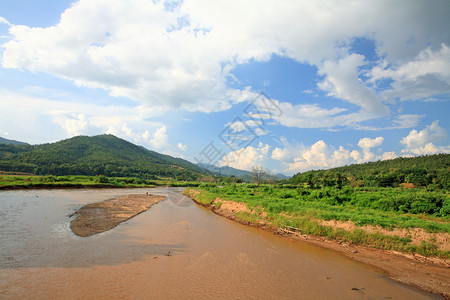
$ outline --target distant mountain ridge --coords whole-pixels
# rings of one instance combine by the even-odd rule
[[[152,178],[156,176],[167,177],[179,177],[185,179],[193,179],[210,172],[186,160],[158,153],[136,145],[112,135],[99,135],[94,137],[78,136],[54,143],[22,147],[15,145],[0,144],[0,170],[7,171],[27,172],[42,175],[98,175],[147,178]]]
[[[218,167],[210,164],[202,163],[198,163],[199,166],[206,169],[210,171],[218,174],[222,176],[235,176],[235,177],[243,179],[247,181],[250,181],[251,177],[251,173],[250,171],[242,170],[227,166]],[[287,179],[288,177],[283,174],[279,173],[274,176],[278,179]]]
[[[12,140],[11,140],[4,138],[0,137],[0,144],[4,144],[19,145],[29,145],[28,143]]]

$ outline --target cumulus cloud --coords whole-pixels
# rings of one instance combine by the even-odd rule
[[[374,139],[366,138],[364,138],[359,140],[358,145],[362,150],[364,155],[362,159],[364,161],[370,161],[375,159],[375,154],[370,151],[372,148],[379,147],[383,143],[384,139],[383,137],[378,137]]]
[[[337,98],[345,100],[360,107],[363,110],[378,115],[382,116],[386,115],[389,111],[388,107],[384,105],[376,94],[375,91],[368,87],[360,80],[358,68],[365,64],[365,57],[358,54],[352,54],[343,58],[336,62],[332,61],[325,61],[319,69],[319,74],[324,75],[325,79],[317,85],[323,90],[327,91],[329,96],[333,96]]]
[[[162,147],[166,147],[169,145],[168,138],[166,131],[166,126],[162,126],[154,131],[151,135],[148,135],[148,131],[146,132],[148,137],[149,137],[148,143],[153,147],[157,149],[164,148]]]
[[[431,124],[426,126],[426,128],[418,132],[416,129],[411,130],[408,136],[401,138],[403,139],[399,142],[406,147],[400,152],[405,153],[410,153],[418,155],[441,153],[446,153],[450,152],[450,146],[436,146],[435,143],[439,142],[447,138],[447,131],[439,125],[439,121],[435,121]]]
[[[442,94],[450,92],[450,47],[443,43],[440,48],[434,51],[429,47],[420,52],[417,57],[412,60],[398,66],[385,68],[383,65],[374,67],[371,71],[371,77],[370,81],[374,82],[378,80],[387,78],[393,80],[392,87],[381,94],[386,98],[398,98],[402,100],[410,100],[423,99],[438,94]]]
[[[249,90],[232,88],[226,85],[234,66],[252,61],[267,61],[274,55],[289,57],[299,62],[316,66],[323,77],[318,86],[332,96],[360,107],[362,116],[356,115],[345,118],[358,117],[363,120],[386,115],[389,111],[384,102],[396,97],[404,98],[412,83],[415,87],[416,97],[448,91],[448,51],[450,42],[447,27],[450,11],[447,1],[434,1],[432,6],[422,2],[377,0],[358,2],[297,1],[293,2],[265,1],[263,6],[258,0],[241,1],[235,0],[220,1],[190,0],[169,7],[163,2],[138,0],[122,1],[118,0],[102,1],[79,0],[62,14],[59,23],[45,28],[9,24],[10,40],[3,44],[2,65],[7,68],[25,69],[34,72],[42,72],[71,80],[78,85],[104,89],[114,96],[124,96],[149,106],[161,106],[208,112],[228,109],[235,103],[249,100]],[[362,55],[350,52],[350,44],[356,36],[374,40],[377,54],[384,61],[368,63]],[[369,85],[386,78],[393,80],[392,89],[381,96]],[[332,117],[340,113],[340,109],[327,110],[316,107],[304,107]],[[373,71],[362,74],[362,67]]]
[[[105,133],[110,133],[135,143],[147,145],[151,139],[151,134],[148,130],[152,132],[164,126],[159,122],[153,122],[148,119],[153,116],[157,116],[162,112],[142,106],[132,106],[110,105],[104,106],[99,104],[87,103],[66,100],[52,100],[15,93],[0,90],[2,97],[2,109],[0,113],[0,128],[11,128],[10,133],[14,137],[31,143],[44,141],[48,142],[55,141],[76,135],[93,135]],[[52,132],[52,140],[48,140],[48,131]],[[23,124],[27,124],[27,130],[23,132]]]
[[[420,131],[414,129],[405,137],[399,142],[406,146],[399,154],[394,151],[380,153],[374,149],[381,147],[384,141],[384,137],[368,138],[362,138],[358,141],[357,145],[359,149],[348,149],[340,145],[337,148],[327,144],[324,140],[320,140],[310,146],[305,146],[302,144],[293,145],[288,142],[286,138],[281,138],[282,147],[276,147],[271,154],[271,158],[281,162],[285,167],[284,172],[290,174],[315,169],[324,169],[357,163],[362,163],[370,161],[395,159],[400,156],[407,156],[442,153],[450,153],[450,146],[440,146],[435,144],[446,139],[447,133],[445,129],[439,126],[439,122],[435,121],[424,129]]]
[[[382,154],[381,159],[382,160],[389,160],[394,159],[398,157],[397,153],[394,151],[390,151],[392,152],[386,152]]]
[[[189,110],[213,111],[227,109],[233,103],[245,100],[245,91],[234,90],[226,87],[224,83],[228,70],[221,65],[226,56],[209,47],[207,35],[187,25],[179,24],[184,15],[179,9],[167,10],[163,3],[135,0],[125,3],[121,1],[87,1],[83,0],[76,3],[62,14],[60,22],[54,26],[43,28],[32,28],[21,25],[12,25],[9,33],[14,37],[3,45],[4,49],[2,63],[4,67],[43,72],[72,80],[78,85],[104,89],[114,96],[124,96],[154,106],[182,107]]]
[[[272,151],[271,158],[282,162],[287,162],[294,159],[295,155],[297,151],[296,146],[291,145],[286,138],[287,137],[281,136],[280,141],[283,146],[283,148],[277,147]]]
[[[339,163],[345,163],[351,159],[349,151],[343,148],[342,146],[336,150],[326,144],[323,140],[320,140],[309,147],[302,146],[293,153],[288,154],[283,152],[285,158],[292,155],[293,159],[284,163],[287,167],[286,171],[290,173],[314,169],[330,168],[339,165]],[[272,158],[276,159],[276,155],[274,156],[272,151]],[[282,151],[286,153],[286,150]]]
[[[383,159],[390,159],[395,157],[395,152],[384,153],[379,156],[372,152],[371,149],[381,146],[383,142],[383,137],[378,137],[374,139],[366,138],[359,139],[358,146],[362,150],[352,149],[347,149],[341,145],[336,148],[327,144],[324,140],[320,140],[308,147],[301,144],[294,146],[287,142],[286,138],[282,138],[283,148],[276,147],[272,152],[271,158],[275,160],[281,161],[286,168],[283,172],[290,173],[301,172],[314,169],[326,169],[355,163],[359,163]]]
[[[268,158],[268,153],[271,147],[267,144],[260,142],[257,147],[249,146],[229,153],[217,164],[220,166],[228,166],[239,169],[244,170],[248,170],[250,171],[253,166],[259,165]]]
[[[83,134],[87,130],[88,122],[84,114],[68,113],[53,111],[54,118],[54,122],[58,123],[67,133],[70,136],[74,136]]]

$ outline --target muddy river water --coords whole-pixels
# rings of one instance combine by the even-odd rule
[[[418,299],[435,299],[439,297],[397,283],[391,280],[381,271],[351,260],[335,252],[302,242],[279,238],[270,233],[235,223],[196,205],[189,199],[178,193],[183,189],[175,188],[157,188],[153,189],[104,189],[5,191],[0,192],[0,299],[168,299]],[[168,196],[166,200],[155,205],[145,212],[123,223],[110,231],[86,238],[76,237],[69,228],[72,213],[85,204],[115,198],[123,195],[147,192]]]

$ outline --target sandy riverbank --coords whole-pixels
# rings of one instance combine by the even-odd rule
[[[152,195],[148,194],[134,194],[121,197],[96,203],[89,204],[83,207],[74,214],[77,217],[71,221],[70,227],[74,234],[82,237],[86,237],[103,232],[107,231],[115,227],[121,223],[147,210],[153,205],[165,199],[165,196],[158,196]]]
[[[389,277],[399,282],[422,289],[426,291],[443,295],[450,300],[450,268],[449,262],[438,258],[430,258],[419,255],[406,254],[393,251],[382,250],[344,243],[333,240],[327,240],[326,238],[300,234],[296,234],[296,232],[283,231],[267,222],[253,223],[241,220],[234,214],[237,212],[251,212],[244,203],[240,203],[231,201],[220,201],[221,205],[218,207],[214,205],[204,205],[196,201],[195,195],[185,195],[192,199],[198,204],[203,206],[211,210],[215,213],[237,222],[247,225],[263,229],[284,237],[308,242],[324,248],[331,249],[339,252],[346,256],[358,261],[372,265],[386,272]]]

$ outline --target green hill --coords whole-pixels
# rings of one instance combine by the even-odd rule
[[[30,145],[28,144],[23,142],[12,140],[7,139],[0,137],[0,144],[4,144],[19,145]]]
[[[399,186],[405,183],[418,187],[429,187],[441,189],[450,190],[450,154],[436,154],[416,157],[404,158],[373,162],[369,162],[362,164],[356,164],[325,170],[310,171],[296,174],[291,178],[291,182],[296,184],[301,183],[306,183],[311,185],[332,186],[345,182],[354,186],[394,187]]]
[[[54,143],[30,146],[0,145],[0,170],[8,171],[33,173],[39,175],[102,175],[120,177],[136,177],[150,179],[157,176],[166,177],[173,177],[180,176],[186,179],[194,179],[203,174],[207,171],[185,160],[154,152],[111,135],[101,135],[93,137],[79,136]]]

